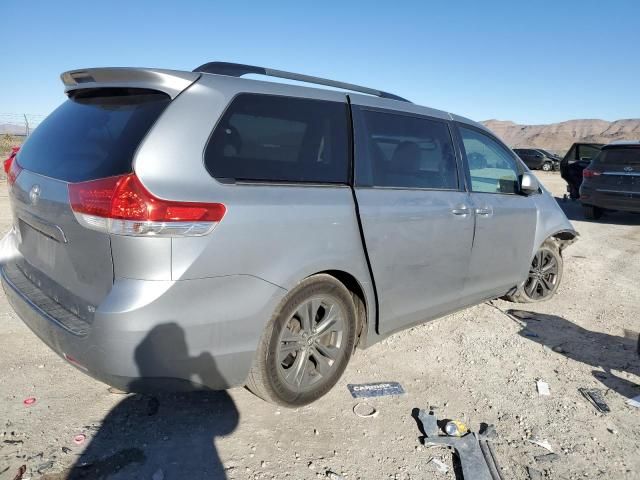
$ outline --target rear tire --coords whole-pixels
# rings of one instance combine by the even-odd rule
[[[596,220],[602,217],[603,211],[598,207],[597,207],[590,205],[583,205],[583,210],[585,218],[589,220]]]
[[[288,407],[296,407],[313,402],[328,392],[341,377],[353,352],[356,340],[357,320],[356,310],[350,291],[340,282],[328,274],[318,274],[306,279],[287,294],[274,313],[262,336],[246,385],[251,392],[269,402]]]
[[[547,172],[553,170],[553,165],[549,162],[545,162],[542,166],[542,170]]]
[[[557,244],[552,240],[546,240],[535,254],[529,270],[529,275],[523,284],[518,287],[515,293],[506,296],[507,300],[518,303],[535,303],[548,300],[555,294],[561,282],[563,269],[563,260]]]

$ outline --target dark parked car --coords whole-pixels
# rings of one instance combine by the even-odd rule
[[[585,216],[589,219],[596,219],[600,217],[604,210],[619,210],[640,213],[640,140],[636,141],[620,141],[604,146],[600,152],[583,171],[583,180],[580,190],[580,200],[583,205]]]
[[[560,163],[560,172],[562,177],[567,183],[567,190],[571,199],[578,199],[580,196],[579,191],[583,178],[582,172],[589,164],[594,157],[599,154],[604,144],[592,143],[574,143]]]
[[[546,171],[559,170],[560,162],[561,158],[556,155],[541,149],[523,148],[515,148],[514,151],[523,161],[527,166],[529,168],[533,170],[538,169]]]

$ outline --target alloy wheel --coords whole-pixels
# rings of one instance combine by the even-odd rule
[[[559,267],[556,259],[552,252],[547,250],[541,249],[535,255],[530,268],[528,277],[524,285],[524,291],[532,300],[538,300],[550,296],[555,291],[558,278]]]
[[[287,322],[281,332],[278,343],[278,368],[281,379],[297,392],[306,391],[315,384],[328,376],[339,358],[345,345],[345,313],[337,301],[326,295],[312,297],[300,305]]]

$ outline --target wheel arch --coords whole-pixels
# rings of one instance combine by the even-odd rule
[[[358,322],[357,327],[356,346],[364,348],[367,342],[369,325],[372,324],[369,317],[372,311],[368,303],[368,298],[365,289],[359,280],[352,274],[343,270],[330,269],[330,270],[318,271],[311,275],[324,274],[330,275],[335,278],[347,288],[353,295],[356,308],[357,320]]]

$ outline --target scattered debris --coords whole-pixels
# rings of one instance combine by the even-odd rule
[[[428,414],[423,410],[419,410],[418,415],[418,419],[422,424],[423,430],[426,436],[429,437],[437,436],[440,431],[437,422],[437,418],[436,413],[430,410]]]
[[[510,316],[518,320],[531,320],[540,321],[539,315],[534,312],[518,310],[510,309],[505,312],[505,313]]]
[[[86,439],[86,435],[82,434],[78,434],[73,438],[73,442],[77,445],[81,445]]]
[[[463,477],[466,480],[502,480],[500,469],[497,464],[495,453],[489,440],[483,434],[470,433],[461,437],[437,436],[439,435],[430,436],[427,434],[423,439],[425,445],[434,446],[444,446],[452,448],[455,450],[460,461]],[[418,421],[431,416],[435,418],[435,414],[431,411],[428,415],[424,410],[419,410],[418,415]],[[422,424],[422,430],[426,433],[427,429],[432,430],[431,426]],[[485,428],[485,431],[493,433],[496,431],[490,428]],[[429,423],[433,421],[429,419]]]
[[[441,473],[447,473],[449,469],[447,465],[443,462],[437,458],[433,457],[426,463],[431,463],[435,465],[437,470]]]
[[[640,395],[637,396],[633,398],[629,399],[628,399],[626,403],[632,406],[640,408]]]
[[[444,430],[447,435],[456,437],[460,437],[468,433],[469,431],[468,427],[462,421],[453,420],[446,423]]]
[[[610,408],[605,401],[601,390],[597,389],[579,388],[578,390],[599,412],[606,413],[610,412]]]
[[[327,478],[328,478],[331,480],[345,480],[345,478],[341,475],[329,470],[327,470],[325,474]]]
[[[26,469],[26,465],[21,465],[23,466],[20,466],[16,474],[13,479],[14,480],[22,480],[24,473],[25,475]]]
[[[37,468],[37,472],[38,474],[42,474],[53,467],[54,465],[54,461],[50,461],[40,464]]]
[[[530,480],[543,480],[543,476],[542,472],[539,471],[530,467],[527,467],[527,471]]]
[[[4,440],[3,443],[11,445],[22,444],[24,443],[23,440]]]
[[[540,395],[549,396],[550,394],[550,389],[548,383],[538,379],[536,383],[537,387],[538,394]]]
[[[353,398],[360,398],[377,397],[391,395],[400,395],[405,393],[403,387],[397,382],[377,382],[379,383],[356,384],[348,384],[347,386]]]
[[[37,402],[35,397],[29,397],[23,400],[23,404],[26,406],[30,406]]]
[[[62,446],[64,447],[61,447],[62,452],[66,454],[68,454],[72,452],[72,450],[70,448],[66,447]]]
[[[372,418],[376,417],[379,413],[377,409],[369,404],[365,402],[359,402],[353,407],[353,411],[358,417],[365,418]]]
[[[555,453],[550,453],[542,455],[534,456],[534,460],[539,463],[544,463],[551,462],[555,461],[559,459],[559,455]]]
[[[550,444],[547,440],[542,440],[534,438],[529,438],[528,441],[529,442],[539,446],[547,450],[553,454],[553,450]]]

